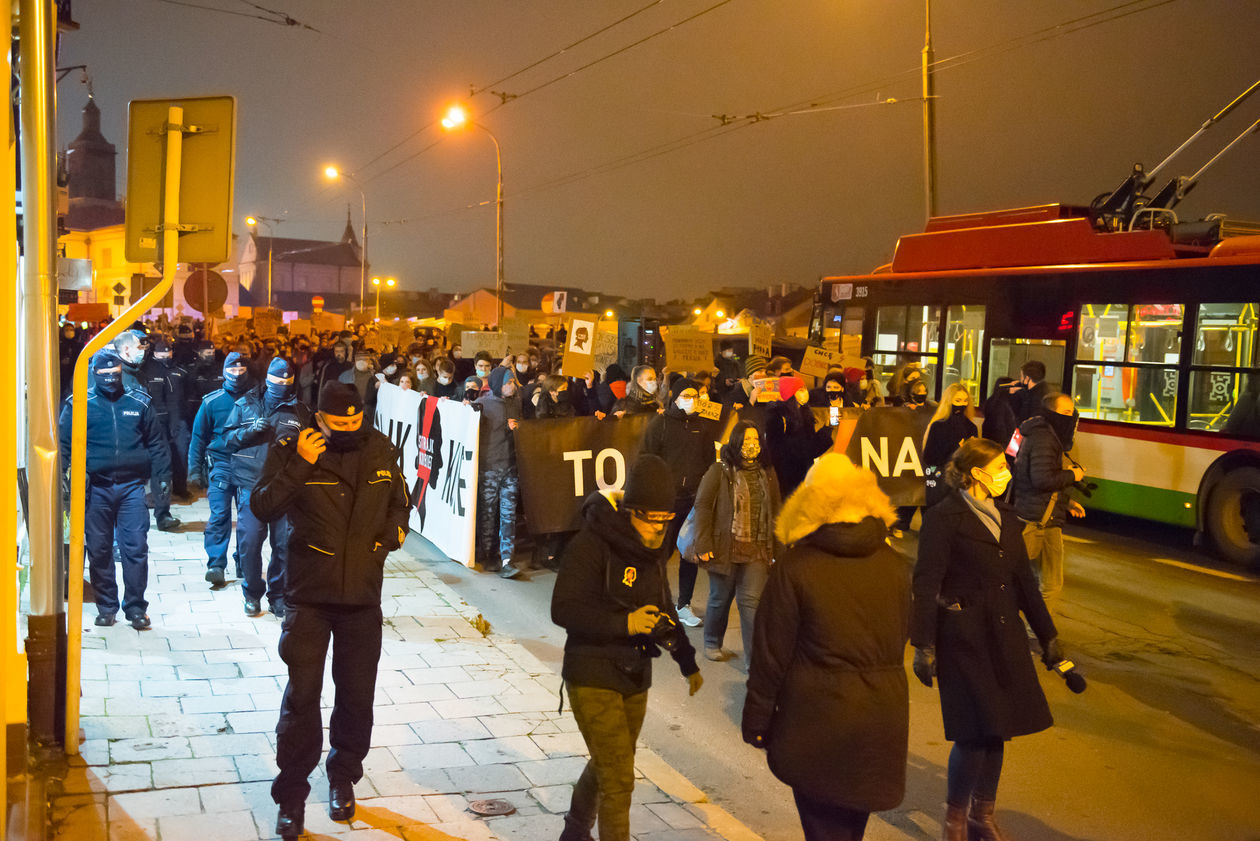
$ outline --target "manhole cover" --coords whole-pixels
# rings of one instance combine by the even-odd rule
[[[469,809],[476,814],[480,816],[501,816],[513,814],[516,811],[514,806],[508,801],[500,799],[491,799],[487,800],[474,800],[469,803]]]

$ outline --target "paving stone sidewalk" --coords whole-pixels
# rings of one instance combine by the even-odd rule
[[[53,801],[54,837],[66,841],[253,841],[274,838],[275,809],[268,792],[275,771],[275,726],[287,672],[276,651],[281,624],[272,616],[246,618],[238,585],[212,592],[205,582],[201,526],[209,510],[204,500],[174,509],[186,531],[170,534],[150,530],[150,631],[138,632],[121,623],[111,628],[94,627],[95,607],[85,606],[80,751]],[[377,684],[373,746],[365,762],[366,776],[356,787],[359,808],[352,823],[334,823],[327,817],[323,765],[314,772],[306,814],[307,838],[364,841],[444,841],[448,839],[546,841],[559,837],[572,786],[585,763],[585,747],[570,712],[557,713],[560,678],[514,640],[476,628],[478,614],[423,564],[401,550],[391,555],[385,569],[383,650]],[[631,826],[639,841],[758,841],[758,836],[717,806],[652,752],[640,745]],[[517,810],[510,817],[480,818],[467,808],[471,799],[507,799]],[[325,725],[332,704],[332,677],[326,672],[323,699]]]

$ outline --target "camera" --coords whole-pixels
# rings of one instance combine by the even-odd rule
[[[671,616],[662,611],[658,616],[658,620],[648,637],[656,644],[667,651],[673,651],[677,645],[676,630],[678,626]]]

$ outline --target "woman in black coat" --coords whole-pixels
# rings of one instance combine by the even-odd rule
[[[796,492],[788,499],[776,524],[776,537],[789,548],[772,568],[758,608],[742,727],[745,741],[767,749],[770,770],[792,788],[807,841],[862,839],[869,812],[897,807],[904,796],[908,737],[908,690],[903,662],[910,612],[910,583],[905,560],[886,543],[887,527],[897,516],[871,472],[857,467],[837,452],[820,457]]]
[[[1029,654],[1021,612],[1038,638],[1047,667],[1061,660],[1056,629],[1041,596],[1022,539],[1023,524],[1009,508],[995,504],[1011,478],[1001,446],[984,438],[971,438],[958,449],[948,466],[947,479],[956,491],[925,512],[914,574],[912,636],[915,675],[929,688],[937,677],[946,738],[954,743],[948,763],[947,809],[943,839],[952,841],[1006,841],[992,818],[1006,739],[1049,729],[1053,721]]]
[[[947,388],[925,432],[923,447],[923,464],[925,476],[925,504],[928,508],[950,495],[952,488],[944,480],[944,471],[955,450],[968,438],[976,437],[978,432],[974,417],[970,394],[964,385],[956,383]]]

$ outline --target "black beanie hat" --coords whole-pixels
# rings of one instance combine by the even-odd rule
[[[363,399],[358,390],[351,384],[339,382],[330,382],[325,384],[320,393],[318,403],[318,411],[336,417],[347,417],[362,413],[364,405]]]
[[[658,456],[648,453],[639,455],[631,467],[625,487],[622,507],[628,510],[659,511],[673,511],[675,504],[674,477],[668,464]]]
[[[670,403],[676,402],[681,393],[688,389],[693,389],[699,392],[699,384],[694,380],[684,377],[678,377],[672,384],[669,391]]]

